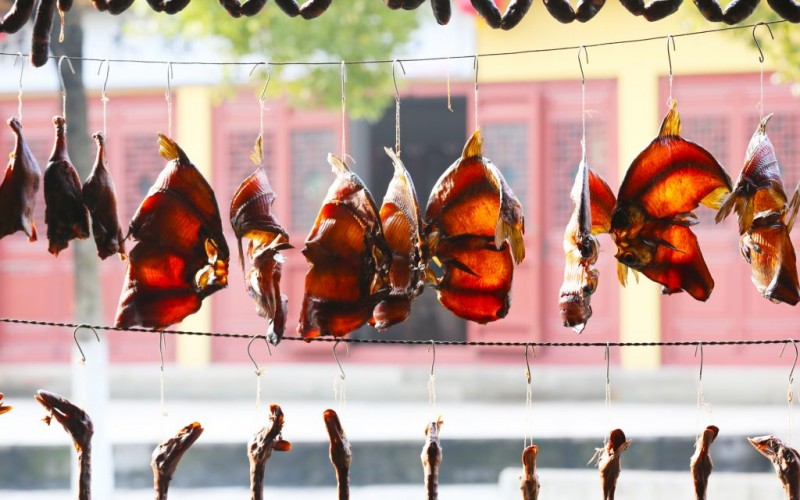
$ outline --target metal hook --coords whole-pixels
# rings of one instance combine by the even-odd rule
[[[249,74],[251,77],[255,71],[260,65],[264,65],[266,70],[267,77],[261,92],[259,99],[260,102],[263,102],[265,99],[267,88],[270,82],[271,78],[271,65],[267,62],[259,62],[254,65]]]
[[[404,67],[401,60],[395,59],[392,64],[392,76],[396,95],[395,96],[396,101],[399,102],[400,98],[395,72],[396,66],[398,63],[404,75],[406,74]]]
[[[774,35],[769,24],[764,22],[759,22],[754,25],[752,33],[753,38],[759,53],[759,57],[758,59],[761,64],[765,61],[765,58],[758,40],[756,36],[756,29],[760,26],[765,26],[768,30],[773,41],[774,39]]]
[[[673,76],[673,72],[671,56],[670,45],[670,40],[672,43],[672,51],[676,51],[675,39],[674,39],[673,35],[667,35],[667,49],[669,68],[669,76],[671,77]]]
[[[75,70],[73,65],[70,59],[62,55],[59,59],[57,64],[59,81],[60,83],[62,95],[63,98],[66,98],[66,89],[62,71],[62,63],[66,60],[72,73],[75,74]]]
[[[81,357],[81,363],[86,363],[86,357],[84,353],[78,340],[77,335],[78,331],[83,328],[91,330],[94,334],[98,342],[100,342],[99,336],[96,330],[92,326],[85,324],[79,324],[73,331],[73,335],[74,341],[80,353]]]
[[[340,371],[340,378],[343,382],[345,380],[346,376],[336,350],[341,340],[337,339],[333,347],[333,355]],[[349,346],[346,342],[345,344],[346,352],[348,356],[350,355]]]
[[[527,383],[530,384],[532,379],[531,371],[528,354],[529,349],[533,352],[533,356],[535,359],[536,355],[535,349],[532,344],[528,343],[525,347],[525,355],[526,371],[526,375]]]
[[[585,85],[585,76],[582,62],[581,61],[581,52],[585,54],[586,63],[589,64],[588,52],[585,45],[581,45],[578,50],[578,61],[582,79],[582,84]]]
[[[700,380],[701,382],[703,377],[704,357],[703,344],[704,343],[700,342],[699,343],[696,347],[695,353],[695,357],[697,357],[698,350],[699,348],[700,358],[699,382]]]
[[[428,349],[428,353],[432,353],[432,358],[430,374],[432,378],[434,375],[434,371],[436,359],[436,345],[434,340],[431,340],[431,345]]]
[[[172,96],[171,85],[171,81],[174,77],[174,74],[172,62],[167,62],[167,88],[166,97],[167,101],[171,101]]]
[[[106,72],[104,81],[101,93],[103,99],[107,98],[106,97],[106,92],[110,74],[110,60],[106,59],[101,61],[98,67],[97,75],[99,76],[104,64],[106,68]]]
[[[164,351],[167,349],[165,333],[160,331],[159,343],[160,365],[160,370],[163,374],[164,370]]]
[[[247,348],[247,352],[248,356],[255,367],[256,376],[261,374],[261,369],[251,353],[251,346],[254,341],[259,338],[259,335],[254,335],[248,343]],[[269,343],[264,336],[260,337],[264,339],[268,349],[269,355],[272,356],[271,348]]]
[[[789,383],[792,384],[793,382],[793,375],[797,365],[798,361],[798,357],[800,357],[800,352],[798,348],[794,339],[790,339],[785,343],[784,343],[779,355],[779,357],[782,357],[787,344],[791,342],[795,350],[795,356],[791,370],[789,376]]]

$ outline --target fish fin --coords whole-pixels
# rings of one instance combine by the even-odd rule
[[[188,158],[185,153],[174,140],[161,133],[158,133],[159,154],[165,159],[169,161],[178,160],[183,163],[189,163]]]
[[[262,165],[263,161],[263,140],[261,135],[259,135],[256,140],[255,145],[250,157],[255,166],[258,167]]]
[[[733,210],[736,205],[740,203],[741,197],[738,193],[734,191],[728,194],[721,203],[715,216],[715,221],[717,224],[721,223],[724,219],[728,217]]]
[[[471,158],[479,157],[483,156],[482,149],[483,144],[483,140],[480,133],[482,131],[478,128],[473,134],[465,145],[462,154],[462,161]]]
[[[679,113],[677,111],[677,100],[673,99],[671,103],[670,108],[662,123],[659,134],[659,137],[674,136],[679,136],[681,129],[681,122]]]
[[[501,248],[504,242],[508,241],[512,251],[512,256],[516,265],[524,260],[525,254],[523,235],[518,225],[508,222],[505,218],[500,217],[497,222],[494,244],[497,249]]]
[[[350,170],[344,161],[331,153],[329,153],[327,157],[327,161],[331,166],[334,173],[338,175],[346,174],[351,172]]]
[[[726,197],[730,191],[727,187],[722,186],[715,189],[700,201],[700,203],[712,209],[719,210],[726,199]]]
[[[786,223],[787,228],[787,232],[791,232],[798,212],[798,208],[800,208],[800,181],[797,186],[790,201],[787,206],[787,214],[789,214],[789,217]]]
[[[606,233],[610,230],[611,222],[611,214],[616,203],[616,198],[612,190],[603,178],[596,172],[590,168],[589,173],[590,209],[592,217],[592,234]]]
[[[620,283],[623,287],[627,285],[628,272],[630,268],[621,262],[617,262],[617,273],[618,279]]]

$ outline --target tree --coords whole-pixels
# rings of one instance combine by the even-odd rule
[[[205,36],[218,37],[230,57],[250,56],[246,59],[271,62],[270,95],[279,92],[285,94],[293,104],[302,107],[318,106],[336,108],[341,105],[341,91],[340,68],[338,64],[325,65],[283,66],[281,62],[391,59],[399,47],[408,42],[419,23],[417,11],[389,10],[380,0],[341,0],[333,3],[323,15],[310,21],[286,16],[272,1],[254,17],[231,18],[215,0],[194,0],[185,10],[174,16],[159,15],[159,32],[174,37],[180,36],[192,39]],[[347,65],[347,94],[358,97],[348,101],[348,111],[352,118],[378,119],[394,93],[390,64]],[[260,70],[257,77],[263,79],[265,74]]]

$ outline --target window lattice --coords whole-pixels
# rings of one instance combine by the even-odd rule
[[[528,150],[528,126],[523,123],[509,123],[501,124],[488,124],[484,126],[484,150],[486,154],[498,168],[517,197],[524,206],[527,202],[528,170],[529,165]]]
[[[326,129],[322,130],[303,130],[293,131],[291,135],[292,214],[292,228],[299,231],[309,231],[315,219],[322,201],[332,180],[330,168],[326,161],[327,154],[336,148],[336,135],[333,130]]]
[[[156,141],[153,134],[134,134],[126,136],[124,140],[124,167],[125,171],[124,182],[120,189],[124,195],[120,212],[122,216],[121,223],[123,227],[128,223],[166,163],[159,155]]]

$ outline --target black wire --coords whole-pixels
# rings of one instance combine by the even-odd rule
[[[375,339],[320,337],[306,339],[298,336],[284,336],[283,340],[289,341],[318,342],[335,342],[368,344],[419,345],[459,346],[508,347],[641,347],[688,346],[759,345],[785,344],[793,341],[790,339],[692,341],[625,342],[533,342],[511,341],[470,341]],[[33,326],[45,326],[69,328],[87,327],[97,330],[195,336],[210,337],[248,339],[265,339],[266,335],[258,334],[192,331],[176,330],[158,330],[139,328],[123,328],[108,326],[88,324],[6,318],[0,318],[0,323],[6,323]]]
[[[722,27],[698,31],[630,39],[618,40],[598,43],[536,49],[526,49],[515,51],[508,51],[477,54],[477,57],[496,57],[542,53],[573,50],[577,50],[581,47],[590,48],[647,42],[664,39],[668,36],[674,38],[708,34],[736,30],[753,28],[759,25],[773,25],[788,22],[784,20],[776,20],[743,25]],[[415,57],[399,59],[386,59],[343,61],[268,61],[271,66],[307,65],[314,66],[339,65],[343,63],[347,65],[392,64],[396,61],[409,62],[441,61],[451,59],[475,59],[476,53],[467,55],[423,57]],[[249,62],[231,61],[180,61],[129,59],[92,58],[68,56],[63,56],[69,60],[77,60],[95,62],[107,62],[164,65],[168,64],[177,65],[249,66],[261,64],[267,61],[253,61]],[[19,52],[0,52],[1,56],[28,57],[30,55]],[[55,55],[49,59],[59,59]]]

